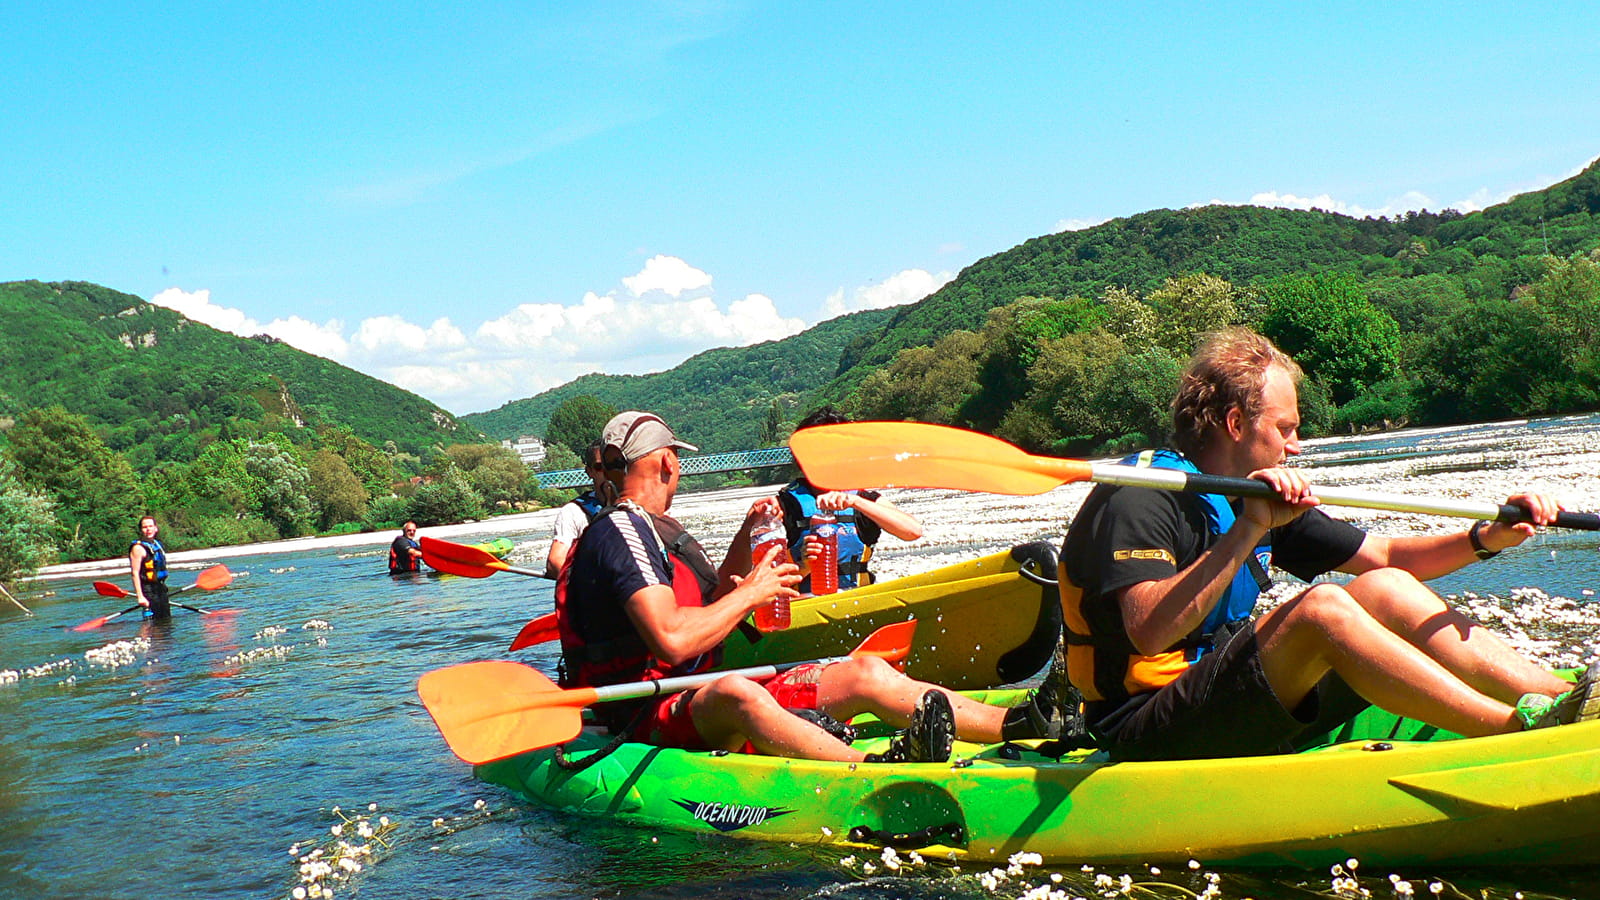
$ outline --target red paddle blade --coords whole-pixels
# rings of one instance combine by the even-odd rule
[[[425,557],[439,557],[463,564],[492,568],[497,568],[496,564],[505,565],[502,561],[487,551],[480,548],[456,543],[428,536],[422,536],[419,541]]]
[[[514,651],[539,644],[559,640],[559,629],[555,613],[550,613],[532,620],[525,625],[511,644],[509,650]]]
[[[418,694],[453,753],[468,763],[482,764],[536,748],[565,743],[578,735],[582,727],[582,709],[596,699],[593,689],[562,690],[536,669],[509,661],[481,661],[452,666],[425,673],[418,682]]]
[[[103,581],[96,581],[92,584],[97,593],[102,596],[121,598],[131,596],[130,592],[114,584]]]
[[[109,615],[87,621],[72,627],[71,630],[75,632],[82,632],[96,629],[104,625],[112,617]]]
[[[429,566],[442,573],[472,578],[487,578],[493,575],[495,570],[491,568],[463,563],[445,557],[429,555],[425,550],[423,559]]]

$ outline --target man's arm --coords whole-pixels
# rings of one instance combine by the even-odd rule
[[[1239,569],[1252,553],[1267,529],[1259,523],[1241,516],[1221,539],[1186,568],[1166,579],[1140,582],[1123,589],[1118,595],[1127,634],[1138,652],[1144,655],[1154,655],[1166,650],[1198,628],[1227,590]]]
[[[1358,552],[1339,570],[1356,575],[1376,568],[1389,567],[1404,569],[1424,581],[1450,573],[1478,560],[1470,529],[1453,534],[1390,538],[1369,534]],[[1519,545],[1535,533],[1535,525],[1544,525],[1554,521],[1562,507],[1553,497],[1525,492],[1508,498],[1507,503],[1527,510],[1534,522],[1513,524],[1491,523],[1478,528],[1478,538],[1485,550],[1495,552]]]
[[[734,630],[750,611],[780,595],[793,599],[800,595],[792,587],[800,581],[796,567],[791,564],[778,567],[759,565],[746,577],[733,576],[734,588],[706,607],[683,607],[678,605],[672,587],[665,584],[650,585],[633,593],[624,604],[627,613],[652,654],[661,661],[675,665],[714,649]]]
[[[1280,468],[1252,471],[1251,478],[1265,482],[1280,492],[1277,499],[1246,499],[1231,528],[1189,566],[1169,578],[1135,583],[1118,593],[1128,636],[1140,654],[1153,655],[1166,650],[1200,626],[1269,529],[1289,524],[1317,503],[1305,474]]]
[[[552,579],[559,575],[560,570],[564,564],[570,549],[566,543],[553,539],[548,552],[545,574]]]

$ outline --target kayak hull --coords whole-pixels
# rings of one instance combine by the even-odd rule
[[[1060,630],[1061,615],[1055,583],[1056,555],[1050,543],[1036,542],[961,563],[836,594],[804,598],[791,604],[791,626],[786,630],[768,633],[755,643],[736,633],[723,646],[723,666],[729,668],[845,655],[876,628],[913,617],[920,622],[906,668],[910,676],[956,689],[980,689],[1021,682],[1038,673],[1050,661]],[[1028,579],[1023,568],[1046,584]]]
[[[1220,760],[1114,764],[1080,753],[1055,761],[1029,751],[1007,760],[998,746],[957,745],[965,764],[842,764],[736,754],[719,756],[628,743],[584,772],[563,771],[545,749],[478,767],[478,776],[554,808],[651,828],[723,833],[738,838],[838,846],[842,853],[890,845],[942,859],[1003,860],[1018,852],[1038,853],[1046,864],[1183,864],[1192,859],[1209,865],[1324,867],[1356,857],[1364,866],[1594,864],[1600,855],[1600,721],[1489,738],[1416,740],[1389,739],[1396,720],[1374,710],[1362,728],[1368,736],[1297,754]],[[585,734],[567,750],[579,760],[604,739]]]
[[[515,543],[510,537],[501,537],[496,539],[468,545],[488,553],[498,559],[502,559],[515,548]]]

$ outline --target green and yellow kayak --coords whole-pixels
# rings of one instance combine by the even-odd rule
[[[498,559],[502,559],[515,548],[515,542],[507,537],[502,537],[491,540],[468,545],[488,553]]]
[[[1355,857],[1368,866],[1582,864],[1600,863],[1600,721],[1494,737],[1464,739],[1372,710],[1312,750],[1287,755],[1217,760],[1113,764],[1083,750],[1056,759],[1037,753],[1037,743],[1001,746],[957,745],[958,762],[943,764],[840,764],[748,755],[690,752],[628,743],[581,772],[560,768],[546,749],[477,767],[478,776],[553,808],[653,828],[722,833],[739,838],[861,848],[916,849],[927,858],[1003,860],[1019,852],[1038,853],[1046,864],[1182,864],[1193,859],[1209,865],[1323,867]],[[567,748],[569,759],[582,761],[605,741],[587,733]],[[1016,692],[988,692],[990,702],[1015,701]]]
[[[1052,544],[1041,541],[919,574],[829,595],[806,598],[792,603],[790,629],[765,634],[754,643],[737,633],[724,643],[724,668],[846,655],[869,633],[886,624],[913,618],[919,621],[916,641],[908,660],[908,675],[956,689],[983,689],[1021,682],[1040,672],[1049,661],[1060,632],[1061,614],[1055,583],[1056,555]]]

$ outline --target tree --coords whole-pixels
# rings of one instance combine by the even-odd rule
[[[32,575],[40,566],[53,562],[57,553],[55,538],[59,528],[54,512],[54,503],[43,493],[29,488],[16,478],[11,464],[0,465],[0,581],[11,581],[20,576]]]
[[[312,499],[321,511],[320,524],[324,530],[338,523],[361,521],[365,515],[370,497],[368,490],[342,456],[333,450],[325,448],[313,454],[307,468]]]
[[[408,517],[422,526],[431,526],[456,523],[481,517],[483,510],[483,500],[471,486],[464,474],[451,466],[447,471],[417,488],[410,500]]]
[[[59,530],[55,542],[73,559],[117,556],[125,552],[138,517],[143,513],[143,497],[128,461],[109,449],[85,418],[55,406],[24,412],[20,423],[9,433],[9,453],[16,466],[15,475],[22,483],[55,499]]]
[[[1308,277],[1285,279],[1267,288],[1268,308],[1261,324],[1262,332],[1299,363],[1307,374],[1327,382],[1336,403],[1347,403],[1366,388],[1399,373],[1400,328],[1390,316],[1367,301],[1365,289],[1354,277],[1342,274],[1321,274]]]
[[[396,477],[392,455],[376,447],[354,434],[349,428],[338,426],[324,429],[321,435],[323,446],[339,455],[362,484],[369,497],[385,495],[391,492]],[[392,447],[394,442],[385,442]]]
[[[291,452],[275,443],[252,442],[246,448],[241,460],[243,471],[260,484],[258,514],[274,526],[282,537],[298,536],[309,532],[318,515],[317,503],[310,497],[310,478],[307,468],[299,463]]]
[[[546,445],[563,445],[581,457],[588,445],[600,439],[605,424],[618,413],[617,409],[591,395],[581,395],[566,400],[552,412],[545,436]]]
[[[769,404],[766,415],[761,425],[758,440],[760,447],[770,447],[775,446],[782,440],[782,431],[783,417],[781,408],[778,400],[774,399]]]
[[[463,473],[474,490],[490,505],[513,504],[524,499],[527,491],[529,470],[514,451],[499,444],[461,444],[448,446],[444,451],[451,465]]]

